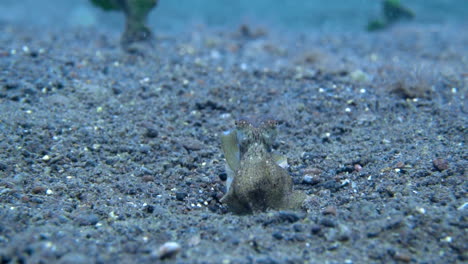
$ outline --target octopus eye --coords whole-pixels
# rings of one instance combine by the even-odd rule
[[[263,123],[263,126],[266,128],[274,128],[278,125],[278,121],[273,119],[267,119],[269,120],[265,120]]]
[[[240,120],[235,121],[235,125],[238,127],[243,128],[247,127],[249,124],[250,123],[245,120],[242,119]]]

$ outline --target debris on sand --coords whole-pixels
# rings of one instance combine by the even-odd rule
[[[158,249],[156,254],[159,259],[166,259],[174,257],[176,256],[179,251],[180,253],[181,248],[180,244],[176,242],[166,242]]]

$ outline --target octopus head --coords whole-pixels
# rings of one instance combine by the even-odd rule
[[[236,121],[237,138],[241,153],[244,153],[247,149],[247,148],[253,144],[260,144],[270,151],[273,144],[276,138],[277,132],[276,128],[278,123],[276,120],[269,118],[255,119],[243,118]]]

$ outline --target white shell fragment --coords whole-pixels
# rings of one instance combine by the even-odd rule
[[[174,257],[181,249],[181,245],[176,242],[167,242],[163,244],[158,250],[157,256],[161,259],[164,259]]]

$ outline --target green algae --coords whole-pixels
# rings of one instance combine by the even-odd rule
[[[107,11],[119,11],[124,12],[126,19],[126,27],[121,39],[122,47],[127,50],[130,50],[133,43],[144,42],[150,40],[152,37],[152,32],[146,25],[147,16],[153,8],[157,5],[159,0],[89,0],[95,5]]]
[[[413,19],[415,15],[413,11],[403,5],[400,0],[384,0],[382,3],[382,17],[369,21],[367,28],[368,31],[375,31],[384,29],[388,27],[397,22],[405,20],[409,20]]]

